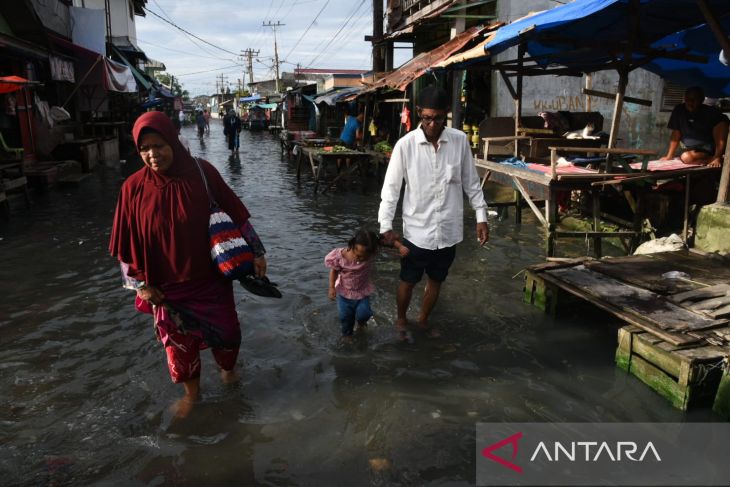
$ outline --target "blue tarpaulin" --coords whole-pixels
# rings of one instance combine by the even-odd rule
[[[699,85],[703,87],[707,96],[716,97],[730,97],[730,67],[726,66],[719,61],[720,45],[709,27],[705,25],[670,35],[655,43],[655,47],[672,46],[679,48],[689,48],[689,54],[706,56],[708,60],[706,64],[670,59],[657,59],[643,67],[666,79],[685,86]],[[730,32],[730,18],[726,18],[722,23],[725,32]]]
[[[245,103],[249,103],[258,101],[262,99],[261,95],[256,94],[248,97],[243,97],[239,99],[239,104]]]
[[[669,35],[705,23],[705,19],[695,0],[640,0],[634,16],[630,9],[631,0],[575,0],[575,1],[516,21],[499,29],[494,37],[484,48],[491,55],[497,54],[524,41],[529,56],[546,56],[537,60],[540,65],[556,64],[579,68],[584,72],[589,72],[604,69],[610,61],[621,58],[628,42],[634,37],[634,55],[640,58],[649,46]],[[730,14],[730,0],[706,0],[710,8],[718,18],[723,18]],[[631,23],[634,17],[636,24]]]

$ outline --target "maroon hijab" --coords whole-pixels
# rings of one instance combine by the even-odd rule
[[[209,199],[195,160],[181,144],[175,126],[163,112],[147,112],[140,116],[135,123],[132,132],[137,148],[143,134],[149,131],[157,132],[173,149],[173,165],[162,175],[146,166],[129,177],[121,188],[114,219],[109,248],[111,254],[129,265],[129,276],[153,285],[160,285],[208,278],[217,272],[212,264],[208,237]],[[243,225],[250,216],[245,206],[225,182],[215,168],[206,161],[199,160],[214,199],[239,227]]]

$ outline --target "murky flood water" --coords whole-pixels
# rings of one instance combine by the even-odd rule
[[[132,295],[120,287],[117,264],[106,252],[114,204],[122,178],[120,168],[101,167],[79,185],[35,196],[32,209],[15,208],[11,220],[0,225],[0,425],[0,471],[3,485],[88,484],[131,485],[469,485],[475,482],[475,423],[480,422],[535,421],[681,421],[685,417],[636,380],[615,369],[616,327],[582,311],[555,321],[521,302],[522,267],[542,260],[542,236],[527,211],[521,228],[508,221],[492,221],[492,241],[480,249],[472,234],[474,215],[466,211],[467,240],[458,246],[457,258],[432,319],[445,333],[440,341],[417,336],[415,345],[398,345],[393,325],[399,262],[391,253],[379,256],[373,320],[366,337],[349,350],[340,347],[336,305],[327,299],[327,273],[322,258],[333,247],[343,245],[360,224],[377,225],[378,187],[374,180],[364,193],[356,187],[314,196],[309,174],[298,187],[295,168],[280,158],[278,140],[266,133],[243,132],[240,158],[230,160],[218,121],[212,121],[212,133],[199,142],[192,128],[184,128],[194,154],[210,159],[247,205],[268,252],[270,275],[285,294],[281,301],[254,296],[237,286],[236,295],[243,331],[238,385],[222,386],[209,352],[203,352],[203,399],[187,420],[174,420],[167,407],[182,393],[169,379],[162,347],[154,340],[151,317],[134,312]],[[702,411],[689,417],[692,421],[712,418]]]

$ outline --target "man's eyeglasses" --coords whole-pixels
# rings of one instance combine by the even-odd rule
[[[439,124],[444,123],[446,120],[446,116],[438,116],[434,117],[426,116],[420,116],[420,120],[421,120],[423,124],[430,124],[434,123]]]

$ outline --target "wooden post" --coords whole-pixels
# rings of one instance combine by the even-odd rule
[[[684,210],[683,217],[683,240],[686,246],[687,244],[688,237],[689,217],[689,207],[690,189],[691,191],[690,185],[691,177],[688,173],[685,178]]]
[[[624,97],[628,80],[628,70],[626,67],[622,67],[619,71],[619,82],[614,105],[614,113],[611,125],[608,148],[615,148],[617,136],[619,130]]]
[[[547,229],[548,233],[547,242],[547,250],[546,248],[547,257],[553,257],[555,253],[555,245],[557,225],[558,215],[558,211],[556,199],[556,191],[551,187],[549,190],[549,196],[547,201],[546,199],[546,208],[545,208],[547,220]]]
[[[600,224],[600,191],[596,188],[591,189],[592,197],[593,229],[596,233],[601,231]],[[594,248],[595,258],[602,258],[602,241],[600,236],[593,237]]]
[[[591,112],[592,108],[591,95],[587,94],[586,93],[585,100],[585,112]],[[592,89],[592,73],[587,73],[586,75],[585,82],[585,86],[586,90],[588,90]]]
[[[730,161],[726,161],[729,156],[730,158],[730,152],[728,152],[728,144],[730,144],[730,135],[729,133],[726,145],[725,156],[723,160],[722,170],[717,199],[717,203],[724,204],[730,202]]]
[[[519,135],[518,130],[521,125],[522,106],[523,88],[523,76],[522,72],[525,49],[524,43],[521,43],[518,48],[518,67],[516,85],[515,112],[515,136]],[[519,157],[519,141],[515,140],[514,156]]]

